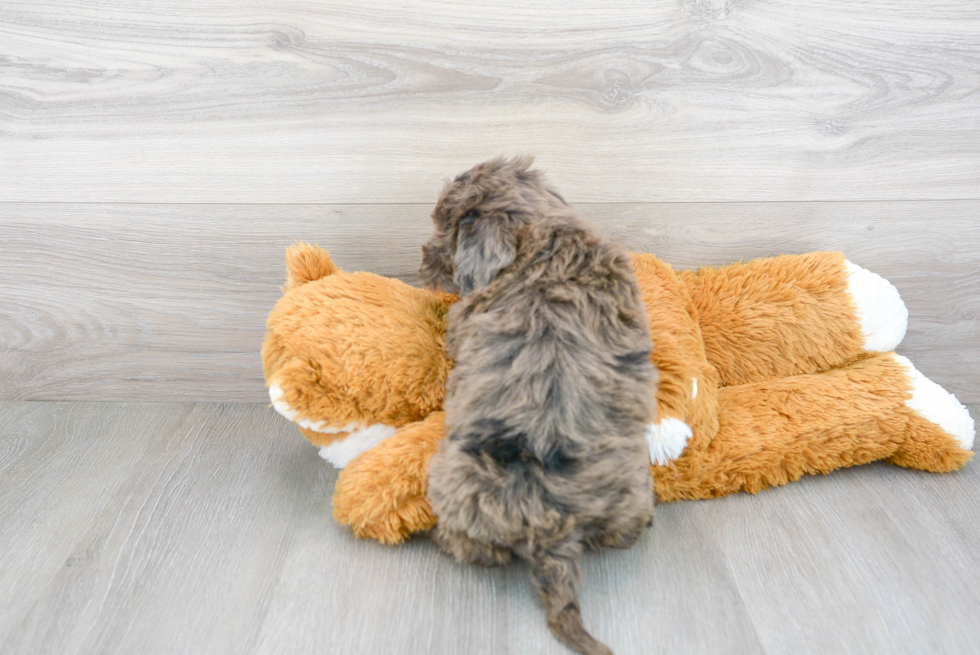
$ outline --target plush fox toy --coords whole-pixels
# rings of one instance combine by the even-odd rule
[[[650,254],[633,254],[633,264],[644,295],[654,345],[652,358],[661,375],[657,391],[658,420],[647,431],[654,484],[661,501],[710,498],[740,491],[755,492],[812,474],[879,460],[932,472],[956,471],[970,459],[975,430],[972,418],[955,397],[917,371],[909,360],[892,352],[905,335],[908,313],[896,289],[885,279],[852,263],[839,253],[809,253],[691,271],[676,271]],[[271,314],[262,353],[265,377],[274,408],[299,426],[300,431],[340,472],[334,496],[334,517],[360,535],[393,545],[436,524],[426,494],[428,463],[444,434],[442,403],[449,369],[444,341],[446,312],[456,298],[411,287],[399,281],[363,272],[341,272],[320,247],[299,243],[287,251],[288,276],[283,296]]]

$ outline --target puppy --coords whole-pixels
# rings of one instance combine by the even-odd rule
[[[440,547],[462,561],[491,565],[508,563],[513,555],[530,563],[532,579],[546,609],[549,627],[560,640],[582,654],[611,654],[610,650],[585,631],[578,604],[582,547],[630,547],[651,523],[655,501],[644,431],[654,417],[655,369],[651,362],[651,342],[645,310],[627,252],[594,232],[523,158],[492,160],[468,170],[446,186],[433,214],[435,234],[424,247],[420,277],[425,285],[462,295],[448,315],[447,346],[455,364],[446,386],[447,437],[430,465],[428,494],[439,522],[432,535]]]

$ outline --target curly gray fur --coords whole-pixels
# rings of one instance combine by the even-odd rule
[[[531,563],[532,579],[546,607],[549,626],[559,639],[583,654],[611,653],[585,630],[579,611],[579,564],[584,547],[630,547],[652,520],[655,501],[645,440],[645,426],[653,420],[656,371],[650,360],[651,343],[646,314],[628,254],[619,245],[600,236],[530,167],[530,158],[484,162],[459,176],[445,188],[433,214],[435,234],[424,247],[420,277],[426,285],[462,294],[449,313],[447,343],[455,364],[449,378],[445,405],[448,435],[430,466],[428,494],[439,523],[432,535],[436,542],[459,560],[489,565],[505,563],[515,555]]]

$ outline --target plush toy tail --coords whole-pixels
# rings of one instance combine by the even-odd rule
[[[284,290],[294,288],[306,283],[326,277],[339,271],[338,267],[334,265],[328,253],[317,245],[313,245],[302,242],[298,242],[286,249],[286,257],[288,276]]]
[[[911,395],[905,402],[910,418],[904,442],[887,461],[901,466],[936,472],[946,472],[958,470],[972,458],[975,435],[975,423],[968,409],[960,403],[955,396],[919,372],[907,358],[892,353],[888,355],[905,370]]]

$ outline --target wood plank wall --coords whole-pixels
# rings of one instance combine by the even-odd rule
[[[445,177],[496,154],[532,153],[570,202],[633,250],[651,251],[682,268],[819,248],[838,250],[895,282],[910,308],[910,331],[901,349],[925,373],[969,403],[980,403],[980,11],[969,1],[878,2],[570,1],[556,5],[509,1],[364,3],[331,0],[174,2],[9,0],[0,5],[0,399],[263,401],[258,349],[284,273],[282,251],[294,239],[312,240],[330,249],[342,266],[413,280],[432,205]]]

